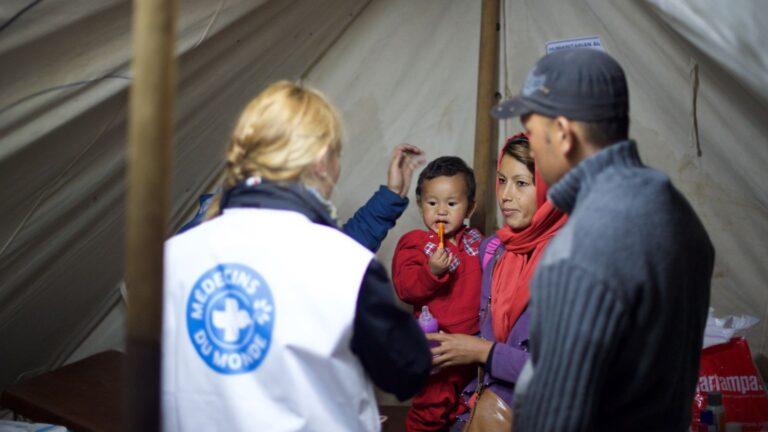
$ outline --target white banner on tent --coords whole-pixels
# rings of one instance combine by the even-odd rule
[[[546,53],[549,54],[552,52],[564,49],[577,48],[589,48],[601,50],[604,50],[602,42],[599,36],[593,36],[589,37],[584,37],[552,41],[546,42]]]

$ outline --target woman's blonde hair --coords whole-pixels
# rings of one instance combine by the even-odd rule
[[[269,86],[247,105],[240,116],[226,152],[225,175],[222,186],[224,191],[252,176],[258,176],[272,181],[283,182],[302,180],[308,169],[324,153],[339,154],[341,147],[341,123],[337,112],[321,93],[314,89],[286,81],[279,81]],[[207,212],[208,220],[219,213],[220,194],[216,196]]]

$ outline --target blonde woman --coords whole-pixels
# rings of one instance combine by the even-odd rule
[[[163,418],[165,430],[379,431],[380,427],[372,382],[403,400],[414,395],[426,381],[432,363],[425,338],[413,319],[395,305],[392,288],[384,269],[370,251],[338,230],[329,198],[338,179],[342,129],[336,111],[317,91],[287,82],[278,82],[268,87],[246,106],[235,128],[227,154],[226,176],[221,197],[212,204],[209,214],[218,216],[166,242],[163,341]]]
[[[393,150],[388,168],[386,185],[381,185],[366,203],[356,211],[352,217],[341,228],[343,232],[359,243],[375,253],[381,245],[389,230],[394,226],[409,204],[408,194],[415,169],[424,164],[423,152],[419,147],[408,144],[399,144]],[[198,225],[213,215],[208,213],[211,203],[215,201],[215,194],[204,194],[199,197],[199,209],[196,215],[179,230],[179,234]]]

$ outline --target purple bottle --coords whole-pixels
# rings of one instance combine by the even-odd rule
[[[421,313],[418,320],[418,324],[425,333],[437,333],[439,329],[438,323],[437,319],[432,316],[427,305],[422,306]],[[430,348],[434,347],[439,345],[439,343],[434,341],[430,341],[429,344]]]

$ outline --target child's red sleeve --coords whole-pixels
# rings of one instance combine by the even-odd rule
[[[448,271],[438,277],[430,272],[428,262],[429,258],[424,250],[427,241],[426,236],[423,232],[418,230],[409,232],[400,239],[394,253],[392,266],[393,282],[397,294],[401,300],[412,305],[425,303],[438,289],[448,281],[449,277]]]

